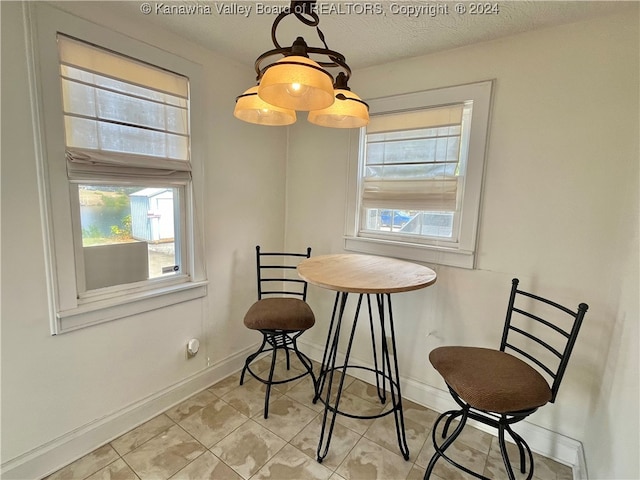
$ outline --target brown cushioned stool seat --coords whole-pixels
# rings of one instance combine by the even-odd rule
[[[481,410],[501,413],[516,412],[533,409],[542,406],[551,400],[552,392],[544,377],[529,365],[518,358],[505,352],[485,348],[453,346],[435,348],[429,355],[429,360],[445,381],[463,400],[473,407]]]
[[[259,300],[252,305],[247,312],[244,318],[244,323],[247,328],[255,330],[276,330],[295,331],[306,330],[312,327],[316,321],[313,312],[307,303],[301,299],[288,297],[274,297]]]

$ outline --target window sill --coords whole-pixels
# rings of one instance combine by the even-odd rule
[[[360,237],[344,236],[344,246],[345,250],[363,253],[388,256],[402,259],[469,269],[473,269],[475,261],[475,253],[471,251],[442,247],[384,240]]]
[[[207,294],[207,281],[191,282],[159,288],[149,291],[126,295],[111,299],[87,303],[72,309],[58,312],[56,316],[56,322],[54,334],[61,334],[102,323],[138,314],[203,297]]]

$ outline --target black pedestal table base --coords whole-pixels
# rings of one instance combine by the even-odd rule
[[[338,344],[349,292],[337,292],[327,338],[319,377],[313,402],[321,401],[325,404],[320,438],[317,451],[317,461],[322,462],[328,453],[337,414],[358,419],[373,419],[393,414],[394,418],[399,449],[405,460],[409,460],[409,451],[406,439],[398,365],[396,355],[396,343],[390,294],[358,294],[356,309],[345,354],[344,361],[337,362]],[[382,404],[387,404],[387,394],[390,394],[390,402],[381,413],[374,415],[357,415],[343,411],[339,408],[344,386],[344,380],[349,370],[363,370],[373,372],[375,376],[378,398]],[[373,357],[373,368],[348,364],[361,310],[367,309]],[[341,375],[337,385],[337,390],[334,395],[334,374],[337,370]],[[379,339],[376,338],[376,323],[380,330]]]

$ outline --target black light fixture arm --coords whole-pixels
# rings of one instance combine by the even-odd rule
[[[277,49],[281,47],[277,41],[276,32],[279,23],[290,14],[294,14],[301,22],[308,26],[315,27],[319,33],[319,37],[327,49],[328,47],[324,39],[324,36],[318,27],[319,23],[319,18],[316,12],[313,10],[316,0],[304,2],[293,0],[289,9],[279,13],[272,26],[271,33],[271,38],[274,45]],[[304,15],[309,15],[311,19],[306,18]]]
[[[259,81],[264,73],[272,64],[262,67],[263,61],[270,57],[278,55],[286,56],[297,55],[306,57],[310,54],[326,55],[332,62],[326,62],[316,61],[322,67],[338,67],[342,68],[347,79],[351,77],[351,70],[342,54],[336,51],[327,49],[307,46],[302,37],[298,37],[292,47],[282,47],[270,50],[260,55],[255,62],[255,69],[257,76],[257,81]],[[305,45],[302,48],[300,41]]]
[[[348,77],[342,72],[340,72],[337,77],[334,85],[334,89],[338,89],[350,91],[350,89],[347,84]],[[339,93],[334,97],[338,100],[347,101],[352,101],[360,103],[366,107],[369,111],[369,105],[362,100],[358,98],[348,97],[343,93]]]
[[[276,55],[289,56],[295,55],[307,57],[311,54],[324,56],[331,61],[315,61],[320,67],[333,68],[337,67],[342,69],[347,81],[351,75],[351,70],[346,61],[344,55],[328,48],[323,32],[319,28],[319,18],[314,8],[317,0],[292,0],[289,9],[282,12],[276,17],[272,26],[271,33],[272,42],[276,48],[268,51],[260,55],[255,62],[255,69],[257,76],[257,81],[259,82],[263,74],[272,64],[262,67],[262,63],[268,58]],[[324,47],[309,47],[302,37],[298,37],[291,47],[283,47],[279,44],[276,34],[279,23],[286,17],[292,14],[307,26],[315,27],[318,35]]]

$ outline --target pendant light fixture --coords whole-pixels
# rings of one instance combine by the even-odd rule
[[[368,105],[357,95],[350,90],[346,83],[346,78],[343,72],[340,72],[336,80],[335,87],[335,101],[329,107],[319,110],[310,111],[308,117],[308,121],[314,124],[327,127],[340,128],[357,128],[365,126],[369,123]]]
[[[312,123],[326,127],[341,128],[357,128],[365,125],[369,122],[368,105],[349,89],[347,83],[352,73],[342,54],[328,48],[322,32],[319,28],[319,18],[316,12],[316,0],[292,0],[290,7],[277,16],[272,26],[271,37],[275,48],[260,55],[255,62],[258,84],[236,98],[235,117],[247,122],[264,125],[288,125],[296,121],[295,110],[309,111],[308,120]],[[298,37],[290,47],[281,47],[276,38],[277,27],[284,18],[292,14],[304,24],[315,28],[324,47],[309,47],[303,37]],[[338,74],[335,79],[328,69],[338,69]],[[274,61],[273,57],[280,57],[279,61]],[[314,56],[317,60],[311,59],[310,55]]]
[[[234,115],[241,120],[251,123],[262,125],[277,126],[283,126],[295,123],[296,119],[296,113],[294,110],[277,107],[266,102],[258,96],[258,85],[250,88],[241,95],[237,97],[234,111]]]

